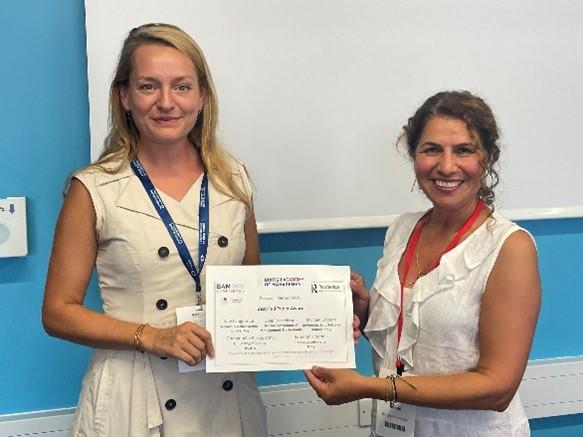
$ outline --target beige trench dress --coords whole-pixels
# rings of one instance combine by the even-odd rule
[[[207,374],[203,371],[179,374],[177,360],[134,351],[95,350],[84,379],[71,435],[75,436],[260,437],[267,435],[265,410],[256,386],[254,375],[249,373],[225,374]],[[128,166],[114,175],[94,170],[83,171],[75,175],[89,191],[95,208],[98,245],[96,267],[104,312],[114,318],[161,327],[176,326],[176,308],[196,304],[194,281],[187,272],[171,239],[139,180]],[[209,244],[206,265],[237,265],[241,263],[245,250],[244,224],[247,212],[243,203],[221,193],[209,181],[210,223]],[[163,193],[159,193],[196,261],[198,250],[198,211],[201,177],[194,184],[182,200],[177,201]],[[234,163],[233,177],[247,193],[251,190],[245,170],[239,163]],[[204,269],[201,276],[204,301],[205,275]]]

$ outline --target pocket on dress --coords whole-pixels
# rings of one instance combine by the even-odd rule
[[[209,243],[209,247],[208,256],[212,259],[209,259],[209,264],[220,265],[236,265],[240,264],[244,256],[246,247],[244,229],[246,213],[245,207],[243,203],[230,198],[229,200],[215,206],[211,209]]]
[[[71,435],[78,436],[97,436],[110,437],[109,426],[110,421],[109,416],[111,412],[111,402],[113,382],[113,375],[111,371],[110,361],[110,357],[106,356],[94,357],[84,378],[76,414],[76,416]]]

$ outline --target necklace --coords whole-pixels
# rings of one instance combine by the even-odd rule
[[[442,251],[440,251],[434,262],[429,264],[430,268],[426,271],[421,268],[421,264],[419,260],[419,255],[421,251],[421,247],[423,232],[423,228],[419,235],[419,239],[417,243],[416,258],[417,275],[413,283],[417,281],[420,278],[424,276],[432,270],[434,265],[441,257],[446,251],[452,240],[457,233],[458,232],[454,233],[449,237],[447,242]],[[423,227],[429,222],[431,216],[429,216],[427,220],[424,224]]]
[[[426,223],[429,221],[432,211],[429,211],[427,215],[422,218],[419,223],[414,234],[417,233],[417,238],[412,237],[415,241],[412,245],[408,244],[408,250],[414,250],[415,262],[417,269],[417,273],[413,279],[408,283],[406,283],[406,277],[403,277],[404,287],[411,288],[415,284],[418,279],[424,276],[428,273],[423,271],[420,266],[419,255],[421,248],[421,238],[423,229]]]
[[[414,280],[406,286],[411,287],[419,278],[424,276],[439,265],[442,256],[457,245],[461,239],[470,229],[476,220],[484,206],[483,200],[479,199],[472,213],[460,229],[448,239],[448,242],[443,250],[438,255],[435,260],[431,263],[426,271],[422,271],[419,259],[419,253],[421,249],[421,240],[422,232],[425,226],[429,221],[433,212],[431,211],[427,214],[420,221],[409,241],[406,251],[410,252],[409,264],[414,253],[417,270],[417,274]],[[406,270],[403,282],[406,280],[406,273],[410,269],[406,266]]]

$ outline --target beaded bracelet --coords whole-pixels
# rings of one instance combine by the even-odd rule
[[[137,328],[134,334],[134,344],[135,350],[139,351],[142,353],[144,352],[142,348],[141,347],[140,339],[142,332],[144,329],[148,324],[146,323],[144,324],[140,324]]]

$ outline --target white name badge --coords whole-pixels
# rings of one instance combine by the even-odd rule
[[[206,312],[205,305],[197,305],[195,306],[180,307],[176,309],[177,321],[177,325],[187,322],[192,322],[205,328],[206,322]],[[190,372],[204,370],[206,369],[206,358],[194,366],[190,366],[181,360],[178,360],[178,369],[180,373]]]
[[[388,402],[377,401],[376,421],[375,430],[376,435],[380,437],[413,437],[414,435],[416,412],[416,406],[398,402],[392,404]],[[381,369],[379,376],[384,379],[391,373],[386,369]]]

